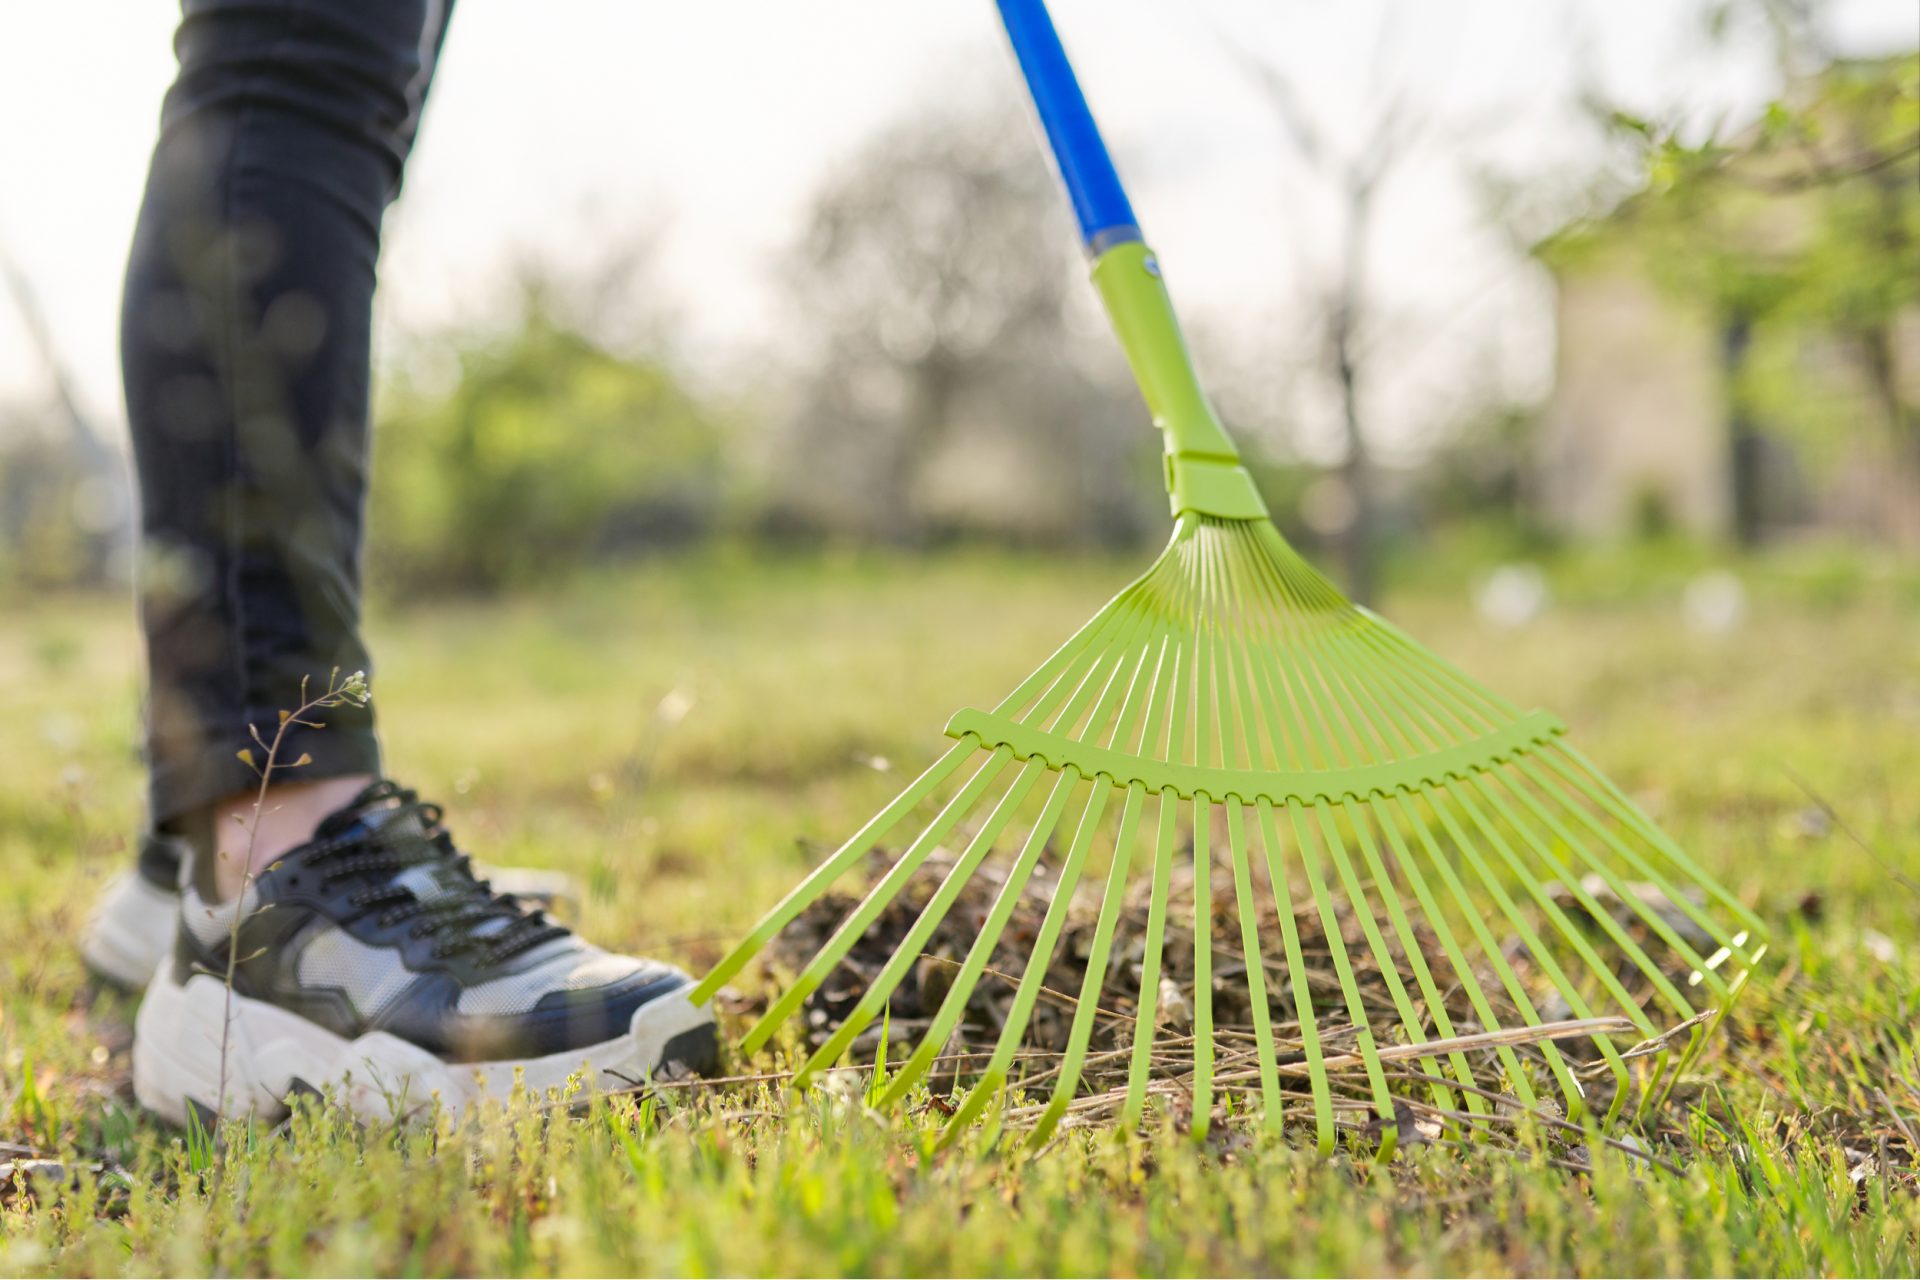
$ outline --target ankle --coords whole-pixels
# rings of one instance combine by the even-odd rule
[[[241,895],[249,879],[265,870],[289,850],[310,841],[321,821],[352,802],[375,779],[372,775],[358,774],[306,782],[292,782],[268,786],[263,798],[259,792],[230,796],[215,803],[211,811],[211,875],[199,877],[203,892],[210,888],[223,903]]]

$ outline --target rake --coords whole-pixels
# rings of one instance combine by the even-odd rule
[[[1135,987],[1122,1125],[1140,1124],[1158,1062],[1157,1031],[1177,878],[1192,877],[1191,1127],[1205,1133],[1217,1090],[1214,988],[1242,965],[1216,965],[1215,895],[1234,897],[1264,1126],[1280,1130],[1304,1073],[1319,1149],[1331,1153],[1339,1128],[1379,1137],[1379,1156],[1391,1154],[1405,1118],[1392,1087],[1417,1090],[1443,1115],[1489,1116],[1501,1097],[1607,1127],[1618,1119],[1638,1079],[1642,1110],[1656,1101],[1692,1059],[1760,955],[1760,920],[1716,883],[1566,740],[1562,723],[1542,711],[1523,713],[1339,592],[1284,541],[1196,378],[1165,287],[1041,0],[999,0],[999,9],[1092,257],[1092,276],[1163,440],[1174,531],[1162,556],[990,711],[962,709],[945,728],[954,745],[789,894],[697,987],[695,1002],[710,1000],[753,956],[886,841],[904,847],[746,1036],[743,1048],[757,1051],[801,1008],[930,861],[947,872],[857,1003],[795,1075],[796,1087],[839,1063],[857,1036],[881,1016],[970,882],[993,868],[999,885],[925,1033],[878,1100],[895,1107],[937,1062],[1028,890],[1052,893],[993,1052],[947,1126],[950,1141],[1006,1091],[1074,900],[1097,894],[1099,905],[1064,1051],[1032,1141],[1046,1139],[1076,1099],[1108,982]],[[1115,951],[1115,928],[1135,877],[1151,878],[1150,907],[1138,956]],[[1364,1069],[1366,1126],[1336,1125],[1333,1071]],[[1393,1018],[1371,1014],[1355,973],[1362,960],[1378,972]],[[1312,981],[1306,948],[1326,957],[1338,982]],[[1603,1112],[1588,1094],[1613,1085]]]

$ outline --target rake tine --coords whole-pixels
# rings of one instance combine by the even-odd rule
[[[1369,822],[1355,812],[1351,817],[1360,838],[1363,857],[1386,906],[1404,955],[1414,973],[1439,1039],[1454,1039],[1457,1033],[1417,935],[1406,913]],[[1464,1088],[1476,1084],[1470,1065],[1462,1052],[1454,1051],[1449,1058],[1455,1077]],[[1452,964],[1456,953],[1451,933],[1444,928],[1444,921],[1435,921],[1435,932]],[[1464,1095],[1464,1104],[1471,1113],[1479,1104],[1477,1097],[1470,1092]],[[1372,816],[1384,831],[1390,823],[1387,814],[1380,812]]]
[[[1515,796],[1594,872],[1634,914],[1694,970],[1700,972],[1712,993],[1724,998],[1728,989],[1725,980],[1672,925],[1621,878],[1618,872],[1594,851],[1587,839],[1571,831],[1542,804],[1541,800],[1507,774],[1502,776],[1503,785]],[[1588,830],[1610,835],[1585,810],[1541,776],[1535,764],[1524,759],[1516,762],[1519,772],[1547,792],[1563,808],[1579,817]],[[1649,882],[1677,907],[1686,897],[1665,883],[1664,879],[1650,875]],[[1705,930],[1710,938],[1718,936],[1712,931]]]
[[[1076,723],[1093,700],[1107,689],[1125,660],[1125,648],[1087,655],[1084,666],[1076,663],[1059,683],[1049,691],[1022,720],[1051,728],[1066,728]],[[1070,682],[1073,686],[1071,693],[1062,704],[1059,696]],[[1138,617],[1128,617],[1122,620],[1136,628],[1142,620]],[[1110,657],[1113,664],[1111,670],[1105,666]],[[1101,678],[1103,669],[1107,676]]]
[[[1545,859],[1563,887],[1578,900],[1598,926],[1619,945],[1659,995],[1683,1022],[1697,1012],[1631,935],[1579,881],[1572,868],[1562,862],[1549,843],[1538,838],[1483,775],[1474,778],[1474,785],[1514,831],[1521,833],[1524,843]],[[1685,960],[1696,968],[1705,962],[1630,889],[1610,878],[1605,880],[1624,904],[1629,906]],[[1568,849],[1580,848],[1578,841],[1525,793],[1514,792]],[[1724,990],[1716,976],[1715,991]],[[1510,789],[1511,779],[1502,777]]]
[[[1571,764],[1592,768],[1566,743],[1556,743],[1554,749],[1541,753],[1541,762],[1564,780],[1577,793],[1603,809],[1676,866],[1694,882],[1716,897],[1753,931],[1761,928],[1753,914],[1710,880],[1616,789],[1597,789],[1586,779],[1572,775]],[[1738,949],[1744,945],[1745,933],[1731,934],[1681,893],[1677,891],[1653,864],[1579,806],[1569,805],[1569,809],[1669,898],[1677,907],[1726,949],[1750,965],[1758,960],[1757,954],[1742,954]]]
[[[1129,786],[1109,875],[1083,984],[1054,1101],[1036,1128],[1036,1146],[1054,1127],[1073,1095],[1091,1034],[1092,1023],[1106,974],[1106,958],[1124,895],[1144,786],[1136,782]],[[1147,671],[1146,658],[1153,648],[1155,636],[1149,628],[1119,711],[1114,715],[1108,742],[1122,742],[1133,735],[1136,720],[1141,717],[1141,680]],[[1163,643],[1149,683],[1145,718],[1140,727],[1143,735],[1151,729],[1153,710],[1161,698],[1160,674],[1167,654]],[[1107,727],[1108,696],[1089,718],[1086,732],[1091,735]]]
[[[1279,1133],[1283,1125],[1283,1107],[1278,1079],[1265,978],[1265,962],[1259,940],[1257,913],[1245,826],[1246,801],[1239,795],[1228,795],[1226,805],[1229,842],[1247,980],[1249,1006],[1260,1073],[1264,1125],[1270,1132]],[[1259,734],[1246,732],[1246,715],[1233,709],[1247,707],[1251,678],[1243,673],[1250,664],[1248,651],[1237,632],[1230,633],[1225,668],[1232,692],[1226,702],[1237,731],[1227,741],[1227,764],[1234,768],[1242,767],[1244,755],[1258,760]],[[1237,571],[1238,559],[1229,557],[1224,568],[1229,587],[1245,599],[1243,576]]]
[[[1017,718],[1021,723],[1073,725],[1098,687],[1092,676],[1113,647],[1110,643],[1103,652],[1088,651],[1084,658],[1063,664],[1061,674],[1035,699],[1014,696],[1002,701],[995,714],[1003,714],[1017,707],[1026,707]],[[1164,627],[1148,598],[1156,571],[1151,569],[1134,582],[1096,618],[1103,621],[1099,637],[1104,641],[1124,634],[1126,639],[1114,658],[1116,669],[1124,663],[1126,652],[1145,626],[1150,638],[1155,626]],[[1074,691],[1064,707],[1059,704],[1070,688]],[[1145,601],[1146,608],[1132,608],[1137,601]],[[1035,685],[1031,677],[1021,689]],[[1128,603],[1127,609],[1117,608],[1123,600]]]
[[[1602,912],[1585,891],[1552,853],[1550,847],[1528,833],[1526,841],[1547,859],[1571,890],[1594,914],[1595,918],[1617,942],[1625,947],[1638,968],[1681,1013],[1682,1019],[1693,1016],[1691,1006],[1672,988],[1658,968],[1645,953],[1613,920],[1610,914]],[[1556,919],[1563,933],[1587,962],[1594,966],[1624,1007],[1638,1013],[1637,1003],[1628,998],[1612,979],[1612,975],[1585,944],[1584,940],[1567,928],[1563,920]],[[1645,919],[1671,943],[1679,944],[1681,954],[1699,963],[1698,958],[1662,921],[1613,877],[1610,881],[1624,900],[1633,902]],[[1545,898],[1536,882],[1530,877],[1493,830],[1480,817],[1477,810],[1468,805],[1480,825],[1500,848],[1501,852],[1535,897],[1544,903],[1549,912],[1557,916],[1557,907]],[[1475,777],[1474,782],[1516,830],[1527,832],[1527,828],[1497,794],[1492,792],[1483,773]],[[1560,825],[1547,815],[1508,777],[1504,779],[1507,785],[1554,828],[1571,845],[1575,844]],[[1611,876],[1611,872],[1602,868],[1603,874]],[[1621,1095],[1615,1095],[1617,1104]],[[1410,706],[1420,706],[1417,701]]]
[[[1537,879],[1528,875],[1509,841],[1487,817],[1463,783],[1452,799],[1463,808],[1493,848],[1524,885],[1545,916],[1645,1037],[1657,1034],[1657,1028],[1578,929]],[[1630,1087],[1630,1069],[1610,1041],[1597,1036],[1593,1038],[1616,1080],[1616,1093],[1605,1122],[1610,1125],[1616,1117]],[[1576,1000],[1577,990],[1544,947],[1534,960],[1561,991],[1578,1017],[1590,1016],[1582,1000]]]
[[[1486,1030],[1500,1030],[1500,1023],[1485,992],[1474,975],[1465,950],[1456,939],[1444,913],[1439,908],[1416,861],[1412,858],[1392,813],[1406,802],[1396,795],[1391,807],[1383,803],[1375,813],[1397,863],[1430,923],[1460,986]],[[1522,1101],[1531,1106],[1536,1101],[1515,1054],[1503,1047],[1497,1051]],[[1462,1057],[1455,1056],[1456,1077],[1466,1091],[1466,1104],[1470,1112],[1480,1105],[1472,1072]],[[1447,1014],[1444,1001],[1428,986],[1429,1006],[1444,1036],[1451,1037],[1457,1034]],[[1391,884],[1391,879],[1381,867],[1375,875],[1381,883]],[[1421,971],[1428,969],[1424,956],[1418,964]]]
[[[1579,767],[1585,774],[1587,783],[1578,785],[1663,853],[1691,879],[1700,885],[1751,930],[1758,932],[1765,929],[1763,922],[1749,909],[1705,872],[1677,845],[1667,837],[1603,774],[1576,748],[1562,740],[1547,757],[1551,762],[1556,755]]]
[[[1128,790],[1116,839],[1109,875],[1094,936],[1087,959],[1085,975],[1052,1100],[1034,1128],[1030,1144],[1035,1150],[1044,1144],[1075,1095],[1088,1048],[1100,996],[1107,975],[1110,946],[1125,891],[1145,788],[1136,782]]]
[[[969,755],[982,746],[977,736],[970,735],[961,739],[853,836],[782,899],[718,965],[706,975],[689,996],[695,1004],[705,1004],[750,961],[753,956],[855,864],[908,813],[943,783]]]
[[[1573,849],[1642,923],[1658,935],[1705,981],[1723,1006],[1731,995],[1720,976],[1656,910],[1620,880],[1615,870],[1594,855],[1587,842],[1575,836],[1510,775],[1500,775],[1504,785],[1562,842]],[[1693,1018],[1693,1007],[1637,943],[1586,890],[1573,872],[1552,856],[1545,844],[1528,835],[1528,842],[1539,848],[1580,903],[1621,947],[1683,1022]],[[1656,1085],[1643,1091],[1638,1116],[1643,1117],[1664,1098],[1669,1086],[1660,1086],[1668,1066],[1668,1050],[1660,1050],[1649,1072]],[[1695,1025],[1687,1047],[1674,1065],[1675,1076],[1705,1042],[1708,1030]],[[1517,828],[1522,826],[1482,778],[1480,785]]]
[[[1446,888],[1521,1018],[1530,1027],[1544,1023],[1467,892],[1451,864],[1438,847],[1428,826],[1410,817],[1410,823],[1425,854]],[[1570,1113],[1580,1107],[1581,1092],[1553,1044],[1542,1045],[1543,1056],[1560,1084]],[[1455,969],[1475,1000],[1476,1009],[1491,1030],[1501,1026],[1475,980],[1471,978],[1471,966],[1461,964]],[[1499,1054],[1508,1068],[1515,1093],[1529,1106],[1537,1104],[1524,1070],[1510,1049]],[[1414,859],[1407,858],[1404,845],[1395,844],[1411,874],[1416,875]],[[1405,807],[1406,798],[1396,796],[1396,803]],[[1435,910],[1434,918],[1437,923],[1445,918]]]
[[[896,1106],[931,1067],[965,1012],[967,1003],[1015,907],[1056,828],[1070,796],[1080,780],[1071,767],[1058,775],[1054,788],[1010,871],[989,913],[918,1048],[897,1073],[880,1102],[882,1109]]]
[[[1399,750],[1413,756],[1440,748],[1460,735],[1479,736],[1500,723],[1465,707],[1447,707],[1447,699],[1420,680],[1416,662],[1390,648],[1384,651],[1367,643],[1366,634],[1348,631],[1316,649],[1327,649],[1342,688],[1354,708],[1356,722],[1373,727],[1381,755],[1392,756],[1396,750],[1385,742],[1389,730],[1399,741]],[[1441,724],[1439,712],[1444,710],[1456,723],[1451,731]],[[1371,678],[1361,680],[1357,672],[1372,668]],[[1371,713],[1359,709],[1362,700],[1373,708]]]
[[[1209,629],[1209,644],[1213,657],[1221,761],[1228,769],[1243,770],[1250,760],[1257,764],[1257,733],[1249,735],[1248,726],[1250,705],[1242,679],[1244,652],[1240,626],[1215,625]],[[1212,576],[1219,612],[1226,612],[1231,602],[1235,615],[1227,620],[1235,623],[1246,611],[1247,602],[1238,588],[1239,575],[1235,570],[1237,556],[1219,556]],[[1221,798],[1238,800],[1230,791]]]
[[[857,1005],[837,1030],[796,1073],[793,1088],[804,1088],[816,1073],[836,1062],[855,1038],[885,1006],[891,994],[919,958],[922,949],[1044,770],[1042,763],[1029,760],[969,844]]]
[[[1085,724],[1071,736],[1082,741],[1110,743],[1119,731],[1119,725],[1113,724],[1110,732],[1102,734],[1115,715],[1114,706],[1117,699],[1121,701],[1121,715],[1135,706],[1138,684],[1151,648],[1150,620],[1144,615],[1137,618],[1123,645],[1119,648],[1116,661],[1091,708],[1086,708],[1086,698],[1079,697],[1063,711],[1055,729],[1078,724],[1084,715]],[[1130,671],[1124,682],[1121,676]]]
[[[1350,1020],[1356,1028],[1358,1044],[1382,1127],[1379,1159],[1389,1158],[1399,1139],[1393,1101],[1387,1089],[1366,1009],[1357,987],[1334,906],[1329,895],[1303,818],[1303,808],[1297,800],[1289,800],[1287,808],[1301,862],[1320,915]],[[1321,804],[1314,804],[1315,811],[1323,812]]]
[[[1314,685],[1308,681],[1297,658],[1302,654],[1309,655],[1312,632],[1309,620],[1295,613],[1282,613],[1284,634],[1280,643],[1268,645],[1269,658],[1277,658],[1277,667],[1283,683],[1307,730],[1306,741],[1315,748],[1321,767],[1337,767],[1351,762],[1346,753],[1335,748],[1335,735],[1328,730],[1329,719],[1320,701],[1325,689],[1316,692]],[[1298,640],[1293,637],[1296,631],[1300,632]]]
[[[1542,911],[1632,1020],[1644,1035],[1653,1036],[1659,1031],[1582,934],[1537,878],[1529,874],[1511,843],[1474,800],[1469,785],[1486,794],[1490,793],[1483,778],[1477,777],[1459,787],[1453,797],[1539,905]],[[1633,955],[1646,959],[1636,944],[1620,930],[1619,942]],[[1599,913],[1599,904],[1576,888],[1588,910]],[[1680,1000],[1681,1017],[1692,1017],[1693,1010]],[[1619,926],[1608,917],[1604,921],[1618,931]],[[1552,962],[1550,958],[1541,960],[1543,966]],[[1555,863],[1556,870],[1565,870]]]
[[[1409,1037],[1414,1044],[1425,1043],[1426,1037],[1365,894],[1337,828],[1331,806],[1318,809],[1323,839],[1331,854],[1334,865],[1349,898],[1356,906],[1356,912],[1383,979]],[[1339,806],[1354,828],[1357,840],[1366,847],[1372,865],[1377,865],[1377,854],[1372,851],[1370,834],[1366,833],[1361,819],[1351,812],[1344,797]],[[1426,1070],[1437,1075],[1442,1071],[1439,1062],[1432,1058],[1422,1058]],[[1390,897],[1391,889],[1382,877],[1375,882],[1384,899]],[[1436,1092],[1436,1105],[1452,1107],[1452,1096]],[[1416,956],[1418,952],[1409,948],[1409,957]],[[1424,962],[1417,967],[1424,974]]]
[[[1567,978],[1528,923],[1515,902],[1491,870],[1475,842],[1469,839],[1446,801],[1451,791],[1443,790],[1427,797],[1428,804],[1439,818],[1457,847],[1529,954],[1576,1017],[1593,1017],[1580,993]],[[1552,1045],[1542,1047],[1565,1091],[1569,1118],[1576,1118],[1586,1112],[1585,1093]],[[1509,987],[1530,1025],[1540,1019],[1516,974]],[[1596,1036],[1595,1042],[1610,1058],[1620,1089],[1625,1087],[1625,1066],[1609,1042]],[[1496,961],[1497,945],[1487,957],[1504,975],[1513,972],[1503,957]],[[1453,881],[1451,869],[1442,864],[1443,874]]]
[[[979,798],[1012,759],[1010,750],[1001,746],[987,760],[834,933],[794,983],[747,1034],[742,1045],[748,1053],[756,1052],[819,985],[864,933],[946,835],[973,809]]]
[[[1170,889],[1171,866],[1180,798],[1169,788],[1160,793],[1160,817],[1155,846],[1151,891],[1135,1026],[1126,1093],[1121,1113],[1121,1124],[1128,1129],[1137,1128],[1143,1117],[1145,1096],[1155,1033],[1160,976]]]
[[[1329,835],[1329,847],[1334,851],[1338,868],[1362,923],[1410,1036],[1420,1042],[1424,1037],[1388,951],[1343,849],[1338,840]],[[1370,837],[1363,834],[1370,863],[1409,956],[1415,963],[1425,993],[1441,1024],[1446,1026],[1444,1007],[1416,947],[1402,910],[1379,863]],[[1265,671],[1258,669],[1270,715],[1269,727],[1277,726],[1281,718],[1272,708],[1276,700]],[[1470,1082],[1472,1077],[1463,1055],[1455,1054],[1454,1068]],[[1439,1072],[1438,1063],[1428,1059],[1429,1069]],[[1322,822],[1330,821],[1330,815],[1322,809]],[[1451,1104],[1450,1095],[1443,1104]]]
[[[995,714],[1010,715],[1024,708],[1058,679],[1063,670],[1115,626],[1120,616],[1133,611],[1146,591],[1146,586],[1152,575],[1151,570],[1125,588],[1040,665],[995,707]]]
[[[980,1078],[951,1119],[941,1140],[943,1146],[954,1141],[985,1105],[1004,1089],[1007,1071],[1035,1005],[1108,796],[1113,786],[1099,777],[1091,780],[1091,790],[1027,967],[1023,974],[993,1055]]]
[[[1518,712],[1430,652],[1420,648],[1378,616],[1362,609],[1361,613],[1370,625],[1350,633],[1347,643],[1356,654],[1365,655],[1367,663],[1378,663],[1384,680],[1391,681],[1401,693],[1404,706],[1418,710],[1437,731],[1436,742],[1461,734],[1474,735],[1517,717]],[[1449,730],[1438,722],[1441,712],[1453,720],[1456,728]]]
[[[1123,1110],[1124,1123],[1137,1126],[1143,1113],[1147,1066],[1152,1042],[1170,884],[1172,847],[1175,839],[1178,796],[1169,788],[1162,795],[1161,821],[1156,850],[1153,894],[1128,1093]],[[1165,731],[1163,761],[1181,760],[1185,750],[1189,697],[1187,644],[1175,640],[1171,645],[1170,681],[1171,694]],[[1152,736],[1162,686],[1157,682],[1145,734]],[[1142,754],[1150,754],[1153,743],[1143,738]]]
[[[1016,715],[1024,722],[1041,720],[1067,689],[1077,686],[1082,678],[1068,672],[1082,662],[1094,662],[1109,648],[1108,640],[1117,630],[1141,617],[1153,615],[1151,586],[1157,566],[1132,581],[1090,621],[995,707],[995,715]]]
[[[1382,649],[1399,656],[1413,668],[1429,674],[1429,678],[1445,683],[1467,705],[1477,704],[1483,709],[1477,714],[1483,722],[1493,723],[1516,718],[1520,713],[1518,708],[1491,689],[1474,680],[1440,655],[1421,645],[1390,621],[1368,609],[1356,606],[1357,611],[1371,624],[1366,634],[1368,639]]]
[[[1344,682],[1340,677],[1337,661],[1330,662],[1323,628],[1305,638],[1298,646],[1306,672],[1310,675],[1312,687],[1318,688],[1322,709],[1321,716],[1337,746],[1341,764],[1351,764],[1384,757],[1384,753],[1369,750],[1360,745],[1358,730],[1353,726],[1360,720],[1342,698],[1345,693]]]
[[[1364,638],[1372,628],[1358,630],[1350,623],[1336,628],[1322,627],[1302,639],[1299,645],[1311,670],[1342,717],[1331,722],[1347,750],[1367,759],[1393,758],[1397,752],[1388,743],[1389,730],[1400,739],[1403,750],[1416,755],[1422,748],[1415,745],[1405,723],[1413,713],[1431,720],[1422,698],[1405,696],[1398,670],[1400,658],[1388,654],[1384,668],[1367,680],[1357,677],[1362,664],[1355,655],[1366,653]],[[1477,736],[1497,723],[1482,716],[1462,722],[1466,732]],[[1363,610],[1349,609],[1350,618],[1356,621],[1370,617]],[[1401,692],[1402,696],[1390,702],[1382,701],[1389,688]],[[1439,740],[1430,740],[1426,749],[1440,745]]]
[[[1194,879],[1193,1034],[1192,1116],[1191,1131],[1195,1138],[1204,1137],[1210,1127],[1214,1055],[1211,962],[1212,956],[1209,834],[1211,829],[1211,803],[1204,791],[1193,798],[1194,818],[1192,866]]]
[[[1243,583],[1251,578],[1250,598],[1264,644],[1257,660],[1250,644],[1245,653],[1267,710],[1268,741],[1279,768],[1303,770],[1333,762],[1315,718],[1304,713],[1304,701],[1289,656],[1289,641],[1298,618],[1284,605],[1289,598],[1285,585],[1277,580],[1271,564],[1252,556],[1249,570],[1238,576]],[[1313,747],[1319,760],[1310,761],[1302,746]]]
[[[1264,963],[1259,942],[1258,926],[1243,814],[1244,806],[1237,797],[1231,799],[1227,809],[1229,840],[1241,928],[1242,945],[1245,952],[1249,998],[1263,1103],[1264,1124],[1269,1131],[1277,1133],[1282,1129],[1283,1112],[1264,975]]]
[[[1139,1123],[1152,1042],[1170,874],[1170,859],[1178,797],[1169,792],[1160,792],[1160,820],[1154,855],[1152,890],[1140,988],[1136,1005],[1136,1021],[1127,1095],[1122,1114],[1122,1125],[1133,1127]],[[1133,747],[1143,757],[1160,738],[1166,713],[1169,668],[1178,673],[1179,650],[1163,621],[1155,627],[1151,637],[1158,650],[1146,706]],[[1123,741],[1133,732],[1123,711],[1116,741]]]
[[[1252,672],[1252,682],[1258,690],[1267,713],[1265,718],[1269,746],[1280,769],[1303,770],[1309,767],[1302,745],[1311,743],[1284,669],[1273,659],[1271,651],[1256,658],[1250,647],[1245,659]]]
[[[1211,845],[1213,795],[1197,790],[1193,796],[1194,956],[1193,960],[1194,1064],[1192,1083],[1192,1136],[1202,1138],[1210,1129],[1215,1048],[1213,1032]],[[1216,539],[1211,536],[1200,541],[1200,563],[1198,567],[1202,641],[1194,646],[1194,739],[1190,758],[1196,765],[1213,765],[1220,754],[1222,727],[1219,722],[1215,673],[1217,633],[1212,614],[1217,601],[1216,571],[1218,563]]]
[[[1335,1133],[1331,1096],[1295,914],[1292,905],[1288,877],[1281,863],[1281,844],[1270,800],[1262,796],[1256,807],[1283,939],[1296,1015],[1300,1025],[1303,1054],[1306,1060],[1315,1115],[1318,1149],[1322,1156],[1333,1154]]]

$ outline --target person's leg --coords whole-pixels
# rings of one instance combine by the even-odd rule
[[[718,1051],[711,1010],[691,1004],[692,979],[670,965],[604,952],[474,872],[432,803],[383,778],[371,714],[353,705],[318,712],[324,729],[295,727],[281,746],[284,761],[311,760],[272,787],[251,836],[229,817],[252,815],[265,736],[339,672],[368,667],[359,629],[359,560],[366,467],[370,312],[382,213],[398,185],[446,16],[438,0],[185,0],[178,82],[170,93],[128,275],[123,323],[126,382],[144,512],[141,602],[151,665],[150,739],[153,818],[193,843],[194,882],[179,887],[171,959],[157,963],[137,1017],[132,1061],[136,1097],[176,1122],[201,1108],[276,1117],[292,1090],[332,1087],[357,1109],[383,1117],[395,1095],[462,1105],[482,1079],[497,1093],[562,1086],[588,1061],[612,1086],[673,1066],[710,1068]],[[214,843],[251,852],[250,865],[208,857]]]
[[[380,772],[371,710],[343,704],[314,716],[325,728],[290,730],[278,758],[284,780],[253,836],[228,818],[251,813],[263,753],[250,731],[272,736],[281,715],[325,688],[331,676],[370,668],[360,629],[360,550],[366,477],[371,313],[382,213],[398,189],[437,57],[451,0],[185,0],[178,38],[179,74],[169,93],[128,268],[122,326],[124,381],[142,504],[140,610],[148,644],[151,802],[155,824],[233,852],[252,845],[257,866],[303,838]],[[246,868],[231,856],[211,861],[224,897],[237,889]]]

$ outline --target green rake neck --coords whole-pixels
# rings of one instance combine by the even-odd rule
[[[1107,249],[1095,261],[1092,276],[1154,420],[1165,439],[1165,480],[1174,517],[1189,513],[1224,519],[1265,519],[1269,511],[1199,382],[1154,253],[1138,239]]]

